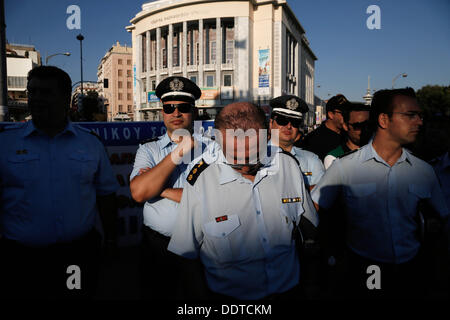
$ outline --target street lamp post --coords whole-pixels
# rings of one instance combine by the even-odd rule
[[[84,36],[81,34],[80,34],[76,37],[80,42],[80,61],[81,79],[81,95],[83,95],[83,71],[82,54],[82,41],[84,40]]]
[[[46,57],[45,61],[46,63],[44,64],[48,65],[48,60],[54,56],[58,55],[62,55],[69,56],[72,54],[70,52],[66,52],[64,53],[58,53],[47,56]]]
[[[394,84],[398,77],[402,76],[402,77],[406,78],[407,76],[407,74],[405,73],[401,73],[399,74],[393,78],[392,83],[392,89],[394,89]]]

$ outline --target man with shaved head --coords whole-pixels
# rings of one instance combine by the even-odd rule
[[[180,204],[178,218],[167,250],[190,259],[200,258],[204,266],[207,282],[212,298],[258,299],[273,298],[294,298],[298,296],[300,269],[292,230],[298,226],[308,226],[313,232],[318,223],[318,217],[304,183],[295,157],[274,146],[271,153],[267,154],[267,126],[265,116],[262,110],[250,103],[239,102],[231,104],[222,109],[215,121],[215,134],[221,150],[212,162],[203,159],[193,168],[188,176]]]

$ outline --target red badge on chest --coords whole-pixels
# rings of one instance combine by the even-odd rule
[[[218,217],[215,218],[215,219],[217,223],[219,222],[226,221],[228,220],[228,216],[226,215]]]

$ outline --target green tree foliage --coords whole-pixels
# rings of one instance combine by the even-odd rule
[[[421,158],[425,160],[430,160],[441,155],[448,150],[450,150],[450,86],[427,85],[418,90],[416,93],[419,104],[423,109],[426,115],[421,132],[416,141],[410,148]]]
[[[86,121],[90,122],[95,121],[106,121],[106,114],[103,113],[102,108],[102,104],[101,99],[96,91],[87,91],[83,97],[81,103],[78,102],[78,110],[71,108],[69,112],[69,116],[72,121],[78,122],[82,122]]]
[[[427,85],[423,87],[417,91],[417,98],[419,103],[424,109],[428,116],[443,115],[450,116],[450,86]]]
[[[88,91],[86,95],[83,98],[81,114],[82,114],[82,118],[86,121],[95,121],[95,119],[94,115],[100,112],[99,107],[98,93],[94,91]]]

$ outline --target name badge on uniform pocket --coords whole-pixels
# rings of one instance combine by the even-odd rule
[[[282,198],[282,203],[290,203],[301,202],[301,198],[300,197],[296,197],[294,198]]]

